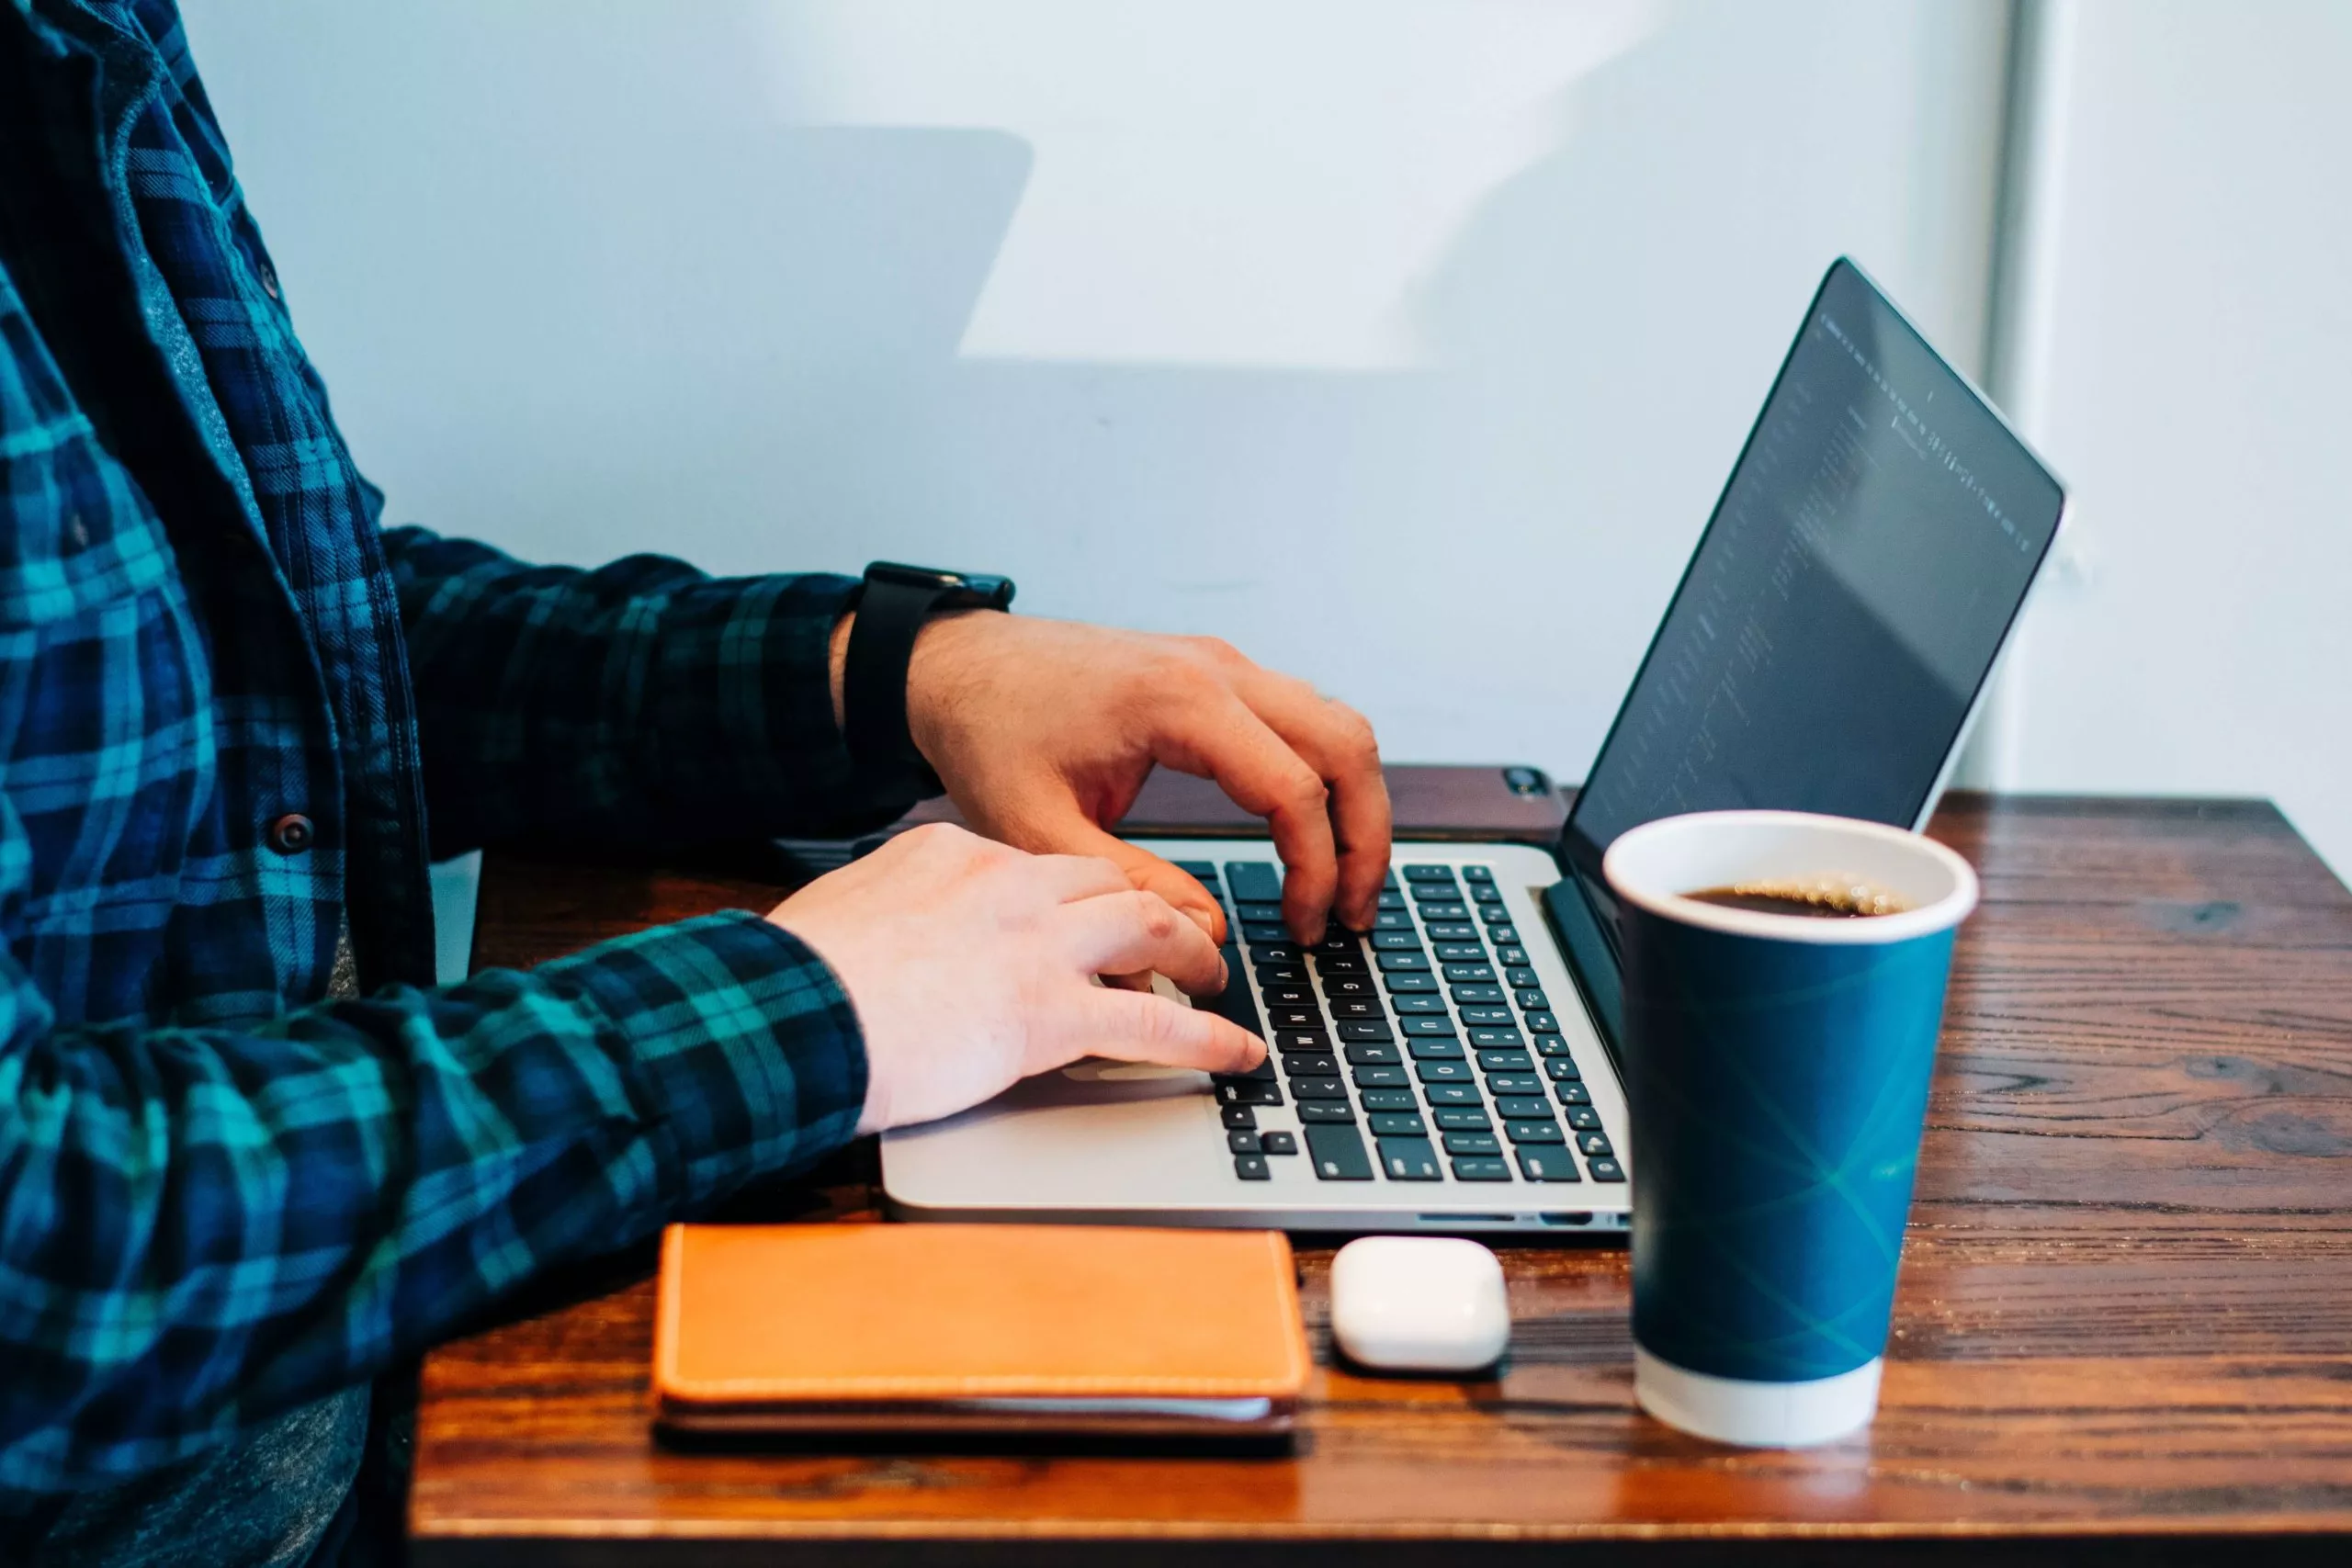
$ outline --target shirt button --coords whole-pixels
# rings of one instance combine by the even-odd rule
[[[280,288],[277,277],[272,266],[265,263],[259,269],[261,283],[266,294],[274,300],[278,300],[281,297]]]
[[[283,855],[291,855],[302,852],[310,847],[315,836],[314,825],[308,817],[299,814],[287,814],[274,820],[267,829],[267,843],[272,850]]]

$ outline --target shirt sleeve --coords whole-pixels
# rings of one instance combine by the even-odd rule
[[[434,855],[441,858],[483,843],[523,837],[644,846],[766,834],[849,834],[892,820],[930,791],[916,769],[854,766],[832,715],[828,659],[831,633],[849,604],[854,580],[823,573],[714,580],[670,558],[641,554],[594,570],[524,565],[488,547],[407,526],[381,536],[399,594],[419,721]]]
[[[525,973],[492,970],[448,988],[404,988],[307,1009],[256,1031],[55,1028],[48,1001],[0,947],[0,1492],[77,1489],[172,1462],[418,1353],[539,1269],[624,1247],[761,1175],[802,1168],[851,1138],[865,1096],[866,1063],[853,1008],[828,967],[791,934],[740,912],[649,930]]]

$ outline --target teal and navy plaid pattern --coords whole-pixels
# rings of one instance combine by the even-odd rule
[[[718,916],[628,937],[539,969],[431,988],[426,821],[439,853],[524,833],[621,845],[879,822],[914,798],[915,779],[855,775],[831,722],[825,644],[852,584],[830,576],[713,581],[673,561],[640,557],[595,572],[527,568],[483,547],[376,527],[380,500],[353,467],[239,188],[168,0],[0,0],[0,1497],[91,1486],[175,1461],[394,1364],[541,1268],[622,1245],[760,1175],[801,1165],[848,1137],[864,1100],[865,1061],[853,1011],[827,968],[797,941],[749,915]],[[346,921],[365,999],[327,996]],[[307,848],[271,839],[270,823],[298,812],[315,826]]]

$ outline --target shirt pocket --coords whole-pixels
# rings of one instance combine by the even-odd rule
[[[85,415],[69,409],[46,419],[0,427],[0,627],[24,629],[58,625],[163,585],[175,575],[159,519],[129,470],[103,448]]]

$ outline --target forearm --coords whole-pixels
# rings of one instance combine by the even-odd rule
[[[42,1032],[45,1005],[17,984],[15,1032],[0,1059],[0,1489],[51,1491],[144,1471],[381,1370],[441,1337],[537,1270],[625,1246],[761,1175],[804,1166],[850,1137],[865,1098],[865,1060],[855,1016],[829,969],[796,938],[753,917],[733,914],[639,933],[526,974],[494,971],[434,992],[402,988],[292,1014],[262,1031]]]
[[[523,836],[648,844],[766,833],[852,831],[891,819],[922,795],[925,784],[913,770],[854,766],[841,735],[839,685],[853,579],[815,575],[715,580],[662,557],[635,557],[593,571],[526,566],[481,546],[402,528],[384,536],[399,589],[418,705],[435,853]]]

